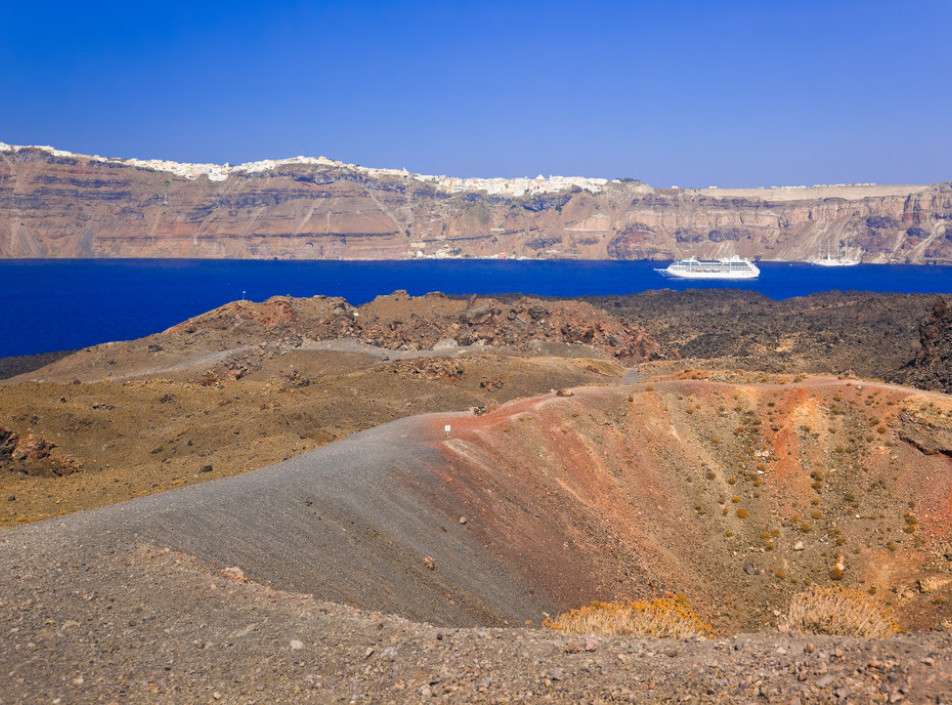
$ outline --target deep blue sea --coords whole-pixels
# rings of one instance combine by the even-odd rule
[[[0,260],[0,295],[4,304],[0,316],[0,357],[72,349],[108,341],[130,339],[158,332],[183,320],[233,300],[243,298],[260,301],[274,295],[314,296],[319,294],[343,297],[355,305],[401,288],[416,296],[435,290],[450,294],[482,294],[517,293],[558,296],[624,294],[663,288],[679,289],[727,287],[758,291],[777,300],[821,291],[848,290],[914,293],[952,293],[952,267],[869,265],[833,269],[800,264],[758,263],[763,273],[756,282],[686,282],[663,277],[653,269],[668,264],[655,262],[450,260],[394,262],[183,260]]]

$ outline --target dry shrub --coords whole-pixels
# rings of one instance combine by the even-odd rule
[[[674,596],[642,601],[627,600],[623,603],[596,602],[560,615],[554,619],[546,619],[542,626],[558,631],[580,634],[627,635],[672,638],[702,637],[709,638],[714,636],[713,628],[699,617],[682,594]]]
[[[795,632],[869,638],[886,638],[902,631],[890,610],[873,597],[858,591],[837,586],[831,587],[810,586],[811,588],[792,597],[785,627]]]

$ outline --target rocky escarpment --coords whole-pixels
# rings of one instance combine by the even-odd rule
[[[98,158],[38,147],[0,146],[0,257],[187,257],[328,259],[405,259],[421,257],[496,257],[630,259],[739,255],[770,260],[810,260],[821,251],[846,252],[867,262],[952,263],[952,185],[886,187],[871,185],[749,189],[654,189],[638,181],[552,177],[531,179],[458,179],[352,166],[322,158],[262,162],[237,167]]]
[[[438,292],[412,298],[404,291],[398,291],[355,308],[342,299],[320,296],[310,298],[274,297],[264,302],[235,301],[183,322],[162,333],[131,341],[112,343],[87,348],[55,362],[43,369],[43,377],[92,379],[139,374],[145,370],[180,365],[183,356],[204,355],[215,364],[210,366],[212,377],[238,379],[258,369],[263,362],[288,349],[348,346],[396,359],[428,352],[439,355],[456,351],[513,353],[523,356],[548,355],[597,358],[627,364],[677,357],[664,349],[638,324],[620,319],[586,302],[567,300],[557,301],[523,298],[506,301],[482,297],[452,298]]]
[[[611,314],[640,325],[669,353],[711,369],[740,368],[773,372],[815,372],[895,380],[900,370],[916,357],[920,346],[917,323],[933,309],[934,295],[826,292],[776,301],[756,292],[722,289],[676,291],[650,291],[628,296],[591,297],[587,299]]]
[[[524,353],[539,353],[551,346],[584,346],[587,353],[632,363],[664,357],[661,347],[639,326],[621,320],[585,302],[567,300],[557,301],[523,298],[508,302],[490,298],[451,298],[437,292],[413,298],[404,291],[398,291],[359,307],[352,307],[341,299],[318,297],[307,299],[275,297],[263,303],[234,302],[192,319],[171,329],[169,334],[215,330],[236,330],[264,339],[270,332],[284,330],[286,335],[315,340],[336,340],[349,338],[390,350],[431,350],[456,346],[498,348]]]
[[[940,298],[935,301],[931,314],[923,319],[919,325],[920,343],[919,350],[915,358],[896,374],[896,380],[923,388],[952,393],[952,307],[947,299]]]

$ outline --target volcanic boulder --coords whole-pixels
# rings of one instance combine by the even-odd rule
[[[43,477],[59,477],[75,472],[80,469],[72,460],[59,457],[52,452],[56,445],[37,435],[30,433],[21,438],[17,433],[10,429],[0,428],[0,469]]]

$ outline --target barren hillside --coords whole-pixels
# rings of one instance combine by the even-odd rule
[[[0,537],[5,632],[12,634],[0,651],[16,702],[29,691],[90,703],[98,697],[162,692],[167,698],[249,700],[256,689],[279,701],[360,693],[401,703],[436,694],[487,703],[546,694],[558,702],[572,702],[586,693],[609,702],[660,702],[677,696],[797,695],[825,702],[844,697],[945,698],[952,692],[947,633],[873,642],[782,637],[777,633],[791,596],[813,582],[845,584],[896,610],[905,629],[949,629],[952,406],[947,397],[834,379],[731,379],[692,374],[682,379],[575,390],[511,403],[485,415],[430,415],[383,425],[264,470],[3,532]],[[705,647],[699,643],[545,635],[533,630],[458,630],[461,625],[519,625],[598,598],[642,597],[682,591],[722,638]],[[442,631],[384,616],[389,612],[445,626]],[[361,614],[313,602],[311,597],[359,606]],[[37,650],[54,677],[38,678]],[[716,673],[696,669],[697,663],[717,664]],[[633,682],[647,685],[648,694],[629,689]],[[737,631],[764,631],[753,639]],[[68,664],[79,653],[84,665]]]
[[[606,301],[607,309],[576,301],[405,296],[398,292],[358,308],[327,298],[236,302],[144,339],[91,347],[0,385],[0,625],[0,672],[7,676],[0,703],[40,700],[197,702],[470,701],[712,702],[761,698],[809,702],[946,702],[952,695],[949,631],[952,621],[952,403],[948,395],[849,376],[779,372],[771,368],[858,363],[871,370],[920,361],[927,372],[945,360],[945,310],[939,304],[918,330],[914,315],[898,335],[889,321],[929,306],[927,299],[824,295],[779,317],[801,332],[787,347],[798,356],[770,358],[787,335],[769,301],[746,301],[747,318],[711,293],[700,308],[694,294],[664,294],[668,318],[644,318],[649,295]],[[539,627],[546,618],[600,600],[645,600],[678,594],[715,630],[712,641],[561,635]],[[845,587],[870,615],[887,609],[905,635],[872,641],[787,633],[791,601],[815,585]],[[701,310],[735,321],[734,341],[711,338]],[[863,356],[873,336],[889,354],[884,362]],[[837,340],[806,321],[846,330]]]

